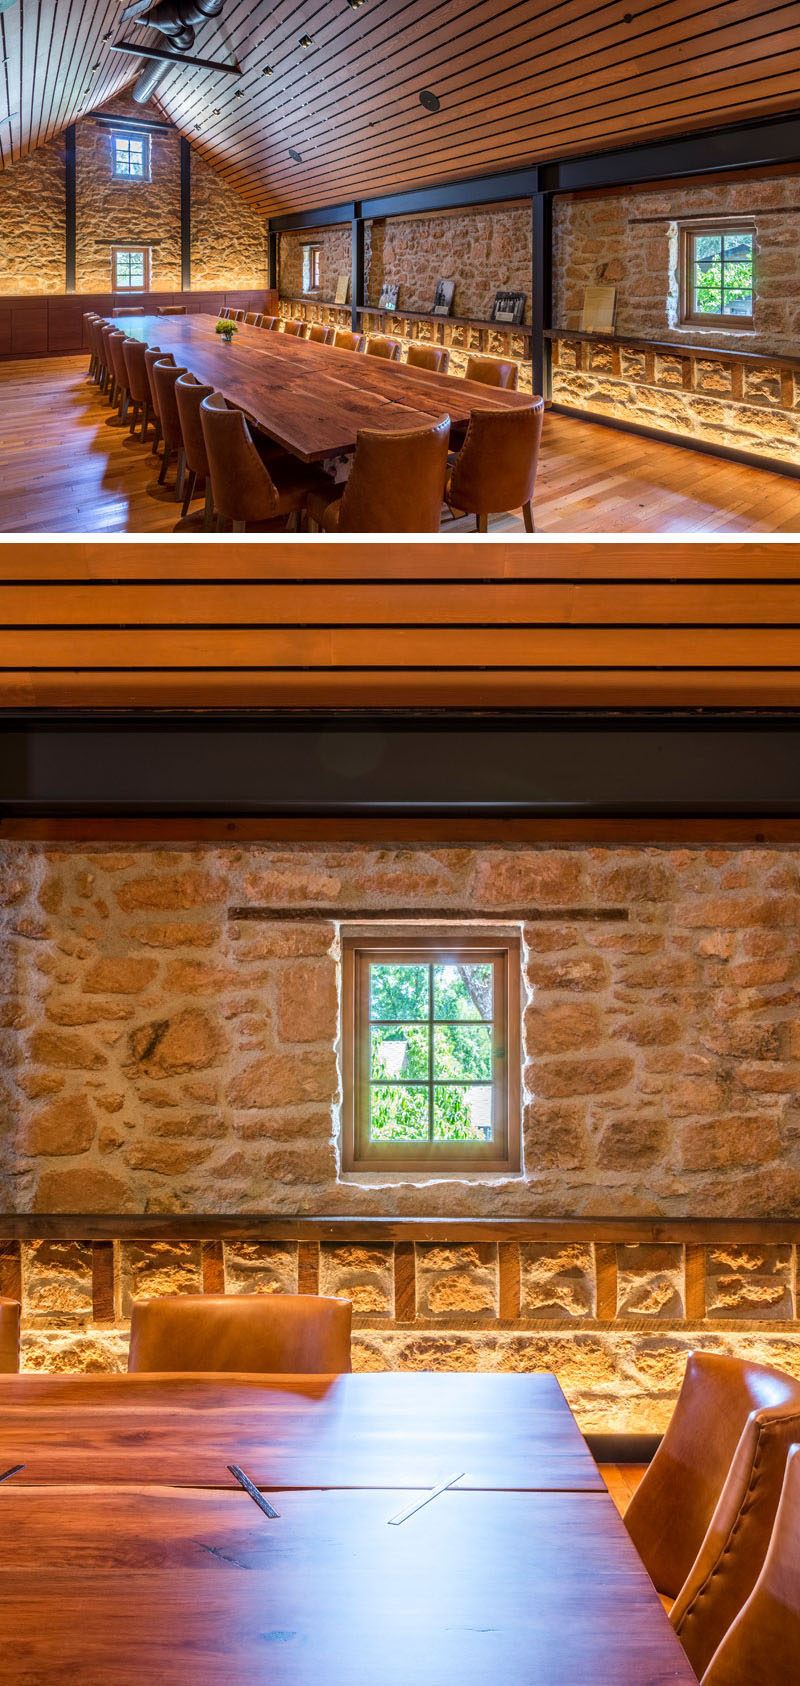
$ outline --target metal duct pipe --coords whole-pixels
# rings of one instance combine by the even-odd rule
[[[145,16],[137,21],[160,31],[176,51],[188,52],[195,43],[194,25],[201,23],[204,19],[219,16],[225,0],[160,0]],[[139,103],[146,103],[173,67],[153,60],[136,81],[132,90],[132,97]]]

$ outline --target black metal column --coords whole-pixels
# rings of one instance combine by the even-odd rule
[[[545,338],[544,330],[552,326],[552,195],[539,191],[532,196],[532,323],[531,344],[533,393],[542,395],[546,400],[550,399],[552,390],[551,371],[551,342]]]
[[[272,290],[277,290],[278,286],[279,231],[270,228],[268,235],[268,287]]]
[[[359,307],[364,305],[365,258],[364,220],[361,215],[361,205],[357,201],[353,207],[353,215],[351,225],[351,324],[353,332],[359,332],[360,319],[358,313]]]
[[[77,202],[76,127],[73,123],[65,130],[65,293],[72,293],[76,291]]]
[[[181,135],[180,144],[180,198],[181,220],[181,289],[188,292],[191,288],[191,152],[188,140]]]

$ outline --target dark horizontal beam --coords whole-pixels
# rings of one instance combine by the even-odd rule
[[[138,57],[176,65],[186,65],[196,68],[201,68],[238,77],[243,74],[241,67],[236,63],[230,64],[173,51],[161,46],[143,46],[134,42],[109,43],[110,50]]]
[[[800,1243],[800,1219],[724,1219],[659,1217],[621,1218],[602,1215],[588,1218],[385,1218],[289,1215],[278,1217],[266,1213],[204,1214],[176,1213],[99,1214],[0,1213],[0,1242],[51,1239],[92,1241],[117,1240],[228,1240],[259,1239],[265,1241],[317,1240],[324,1242],[373,1243],[412,1240],[419,1242],[526,1242],[567,1243],[581,1241],[626,1245],[647,1243],[729,1245],[733,1246]]]
[[[188,715],[8,715],[0,723],[0,817],[105,815],[278,817],[301,816],[564,818],[800,816],[800,716],[557,714],[502,715]]]
[[[107,115],[91,113],[86,115],[90,121],[100,126],[116,131],[158,132],[175,133],[175,128],[171,123],[154,121],[125,116],[112,117]]]
[[[800,161],[800,114],[689,134],[674,139],[642,143],[630,147],[540,163],[500,173],[459,179],[434,186],[362,200],[359,214],[366,219],[395,215],[431,213],[512,199],[532,198],[537,191],[549,194],[630,185],[655,180],[701,175],[724,170]],[[270,218],[270,229],[284,231],[348,221],[354,213],[352,206],[334,206]]]

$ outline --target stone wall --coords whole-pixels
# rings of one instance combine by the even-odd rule
[[[800,1217],[800,1040],[797,1017],[800,850],[787,849],[271,846],[57,849],[7,843],[2,847],[3,950],[2,1208],[8,1212],[219,1213],[586,1219],[585,1242],[564,1247],[524,1242],[514,1258],[494,1243],[413,1246],[413,1280],[404,1254],[401,1306],[391,1245],[321,1249],[315,1278],[326,1290],[358,1288],[358,1365],[555,1366],[586,1424],[646,1428],[664,1422],[687,1349],[696,1342],[761,1353],[798,1370],[793,1249],[745,1235],[724,1247],[607,1247],[600,1218],[728,1218],[735,1221]],[[338,905],[376,917],[396,906],[475,909],[476,918],[529,908],[523,927],[524,1175],[447,1181],[341,1178],[338,1173]],[[89,1243],[41,1243],[22,1249],[26,1364],[73,1366],[120,1362],[130,1293],[197,1285],[206,1267],[200,1243],[118,1244],[113,1307],[97,1321]],[[227,1287],[296,1285],[300,1267],[297,1242],[215,1245]],[[251,905],[258,919],[229,918],[229,908]]]
[[[302,250],[304,245],[314,244],[320,247],[320,288],[314,296],[330,302],[334,300],[338,276],[344,274],[351,275],[351,232],[348,224],[281,234],[279,238],[279,293],[289,300],[303,297],[303,271]]]
[[[129,243],[151,248],[151,289],[168,292],[181,289],[180,144],[178,130],[151,133],[151,181],[140,183],[115,179],[112,174],[112,131],[89,115],[76,125],[77,210],[76,289],[79,293],[111,290],[111,246]],[[65,152],[63,135],[0,172],[0,294],[64,293],[65,282]],[[193,289],[264,287],[267,279],[267,221],[255,212],[193,151],[191,155],[192,215],[192,285]],[[103,115],[152,120],[162,124],[165,120],[158,108],[138,106],[126,93],[101,108]]]
[[[762,179],[739,179],[734,175],[715,183],[677,184],[613,195],[560,195],[554,202],[554,326],[579,328],[585,286],[602,281],[617,286],[617,335],[683,341],[794,356],[800,344],[800,292],[795,284],[800,262],[800,172],[793,175],[767,175]],[[680,325],[678,231],[680,219],[739,214],[756,225],[754,330],[736,330]]]
[[[63,293],[65,281],[65,149],[63,136],[43,145],[13,165],[0,171],[0,295]]]

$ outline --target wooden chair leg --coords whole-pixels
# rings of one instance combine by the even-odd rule
[[[239,521],[233,520],[231,527],[232,532],[237,533],[244,533],[246,530],[246,525],[245,521]]]
[[[163,452],[161,469],[158,478],[158,484],[165,483],[168,466],[171,460],[172,454],[165,443]]]
[[[187,475],[181,513],[183,518],[187,515],[190,503],[193,497],[197,476],[195,471],[191,470]]]
[[[127,418],[129,403],[129,394],[127,390],[123,390],[121,395],[120,418],[123,424]]]
[[[176,482],[176,491],[178,498],[182,500],[183,495],[186,471],[186,461],[185,452],[182,445],[178,447],[177,459]]]
[[[213,530],[213,526],[214,512],[212,487],[210,478],[206,479],[204,515],[203,527],[205,531],[209,531]]]
[[[144,400],[142,408],[141,438],[143,442],[145,440],[149,424],[149,400]]]
[[[484,514],[478,514],[476,517],[476,531],[484,534],[488,533],[488,515]]]
[[[152,447],[152,454],[157,457],[159,444],[161,439],[161,424],[157,415],[154,419],[154,435]]]
[[[532,506],[532,501],[528,500],[522,507],[525,530],[529,532],[535,532],[535,527]]]

